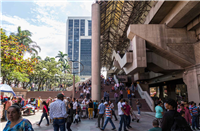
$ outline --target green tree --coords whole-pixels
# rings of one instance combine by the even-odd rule
[[[35,72],[37,80],[39,86],[38,87],[38,91],[40,90],[41,86],[43,86],[45,84],[46,80],[51,79],[53,79],[57,76],[55,75],[59,76],[62,72],[61,73],[62,64],[61,66],[62,62],[59,62],[55,61],[55,58],[52,58],[46,57],[45,60],[41,60],[36,66],[35,68]],[[48,80],[51,81],[53,80]]]
[[[64,63],[68,62],[67,58],[64,58],[68,56],[69,55],[62,53],[64,52],[59,51],[58,56],[54,57],[57,58],[59,58],[59,61],[62,61]]]
[[[62,53],[64,52],[59,51],[58,55],[54,58],[59,58],[58,62],[59,61],[61,61],[63,64],[62,63],[63,69],[62,71],[65,73],[70,72],[69,70],[70,68],[70,64],[69,66],[68,61],[66,57],[69,55]]]
[[[25,45],[27,48],[27,50],[24,50],[30,53],[31,54],[35,53],[38,54],[37,48],[38,49],[39,49],[40,52],[41,50],[40,46],[38,46],[36,42],[35,42],[31,39],[32,33],[28,30],[21,30],[21,29],[20,25],[17,30],[19,31],[15,34],[13,33],[11,33],[12,36],[16,36],[17,40],[17,43],[18,41],[20,45]]]

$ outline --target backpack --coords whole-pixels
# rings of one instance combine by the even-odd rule
[[[192,130],[189,125],[186,121],[185,118],[184,118],[180,115],[175,115],[179,113],[176,112],[174,116],[174,122],[171,128],[171,131],[192,131]]]

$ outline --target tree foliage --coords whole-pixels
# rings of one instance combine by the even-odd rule
[[[72,85],[73,75],[69,73],[70,66],[67,59],[67,54],[62,53],[64,52],[59,51],[58,55],[54,58],[48,57],[46,57],[43,61],[40,56],[36,55],[38,54],[37,49],[41,50],[39,46],[31,39],[31,32],[27,30],[21,30],[21,27],[18,27],[18,31],[16,34],[12,33],[8,36],[7,36],[5,32],[1,27],[1,41],[0,39],[1,45],[1,71],[2,83],[5,83],[10,84],[14,82],[15,84],[22,83],[24,89],[25,88],[29,88],[33,82],[34,83],[38,86],[38,90],[41,90],[44,86],[45,85],[48,89],[52,89],[52,88],[61,84],[64,84],[65,89],[68,86]],[[24,56],[25,52],[27,52],[31,53],[31,57],[25,59]],[[75,77],[76,81],[76,82],[80,81],[79,75]],[[55,58],[60,58],[57,62]]]

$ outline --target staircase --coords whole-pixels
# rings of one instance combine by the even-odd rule
[[[132,98],[132,106],[133,110],[137,111],[135,110],[137,110],[136,105],[136,99],[138,99],[142,105],[142,108],[139,110],[144,111],[152,112],[150,111],[152,111],[148,104],[147,103],[145,99],[141,98],[141,96],[139,92],[137,91],[135,91],[134,94],[135,94],[135,98]],[[114,97],[115,91],[113,92],[112,93],[111,89],[114,85],[115,84],[105,85],[102,83],[101,86],[102,86],[101,93],[101,99],[103,99],[104,95],[104,91],[109,91],[109,98],[114,104],[116,109],[117,109],[117,105],[115,103],[115,99]],[[125,89],[123,92],[123,95],[124,99],[128,100],[127,93]],[[82,90],[81,91],[77,91],[77,93],[75,93],[75,98],[79,98],[80,97],[80,93]],[[80,101],[83,99],[79,99]],[[119,91],[119,90],[117,91],[118,93]]]
[[[133,110],[137,110],[136,103],[136,99],[138,99],[142,105],[142,108],[139,110],[143,111],[147,111],[150,112],[152,111],[147,103],[145,99],[142,99],[139,93],[137,92],[139,91],[135,91],[134,94],[135,94],[135,98],[132,98],[132,106]],[[117,109],[117,105],[115,104],[115,100],[114,96],[115,92],[111,92],[111,90],[112,86],[115,86],[113,85],[108,85],[108,86],[103,84],[101,85],[103,88],[101,91],[101,98],[103,98],[104,92],[105,91],[109,91],[109,98],[113,103],[114,104],[116,109]],[[127,100],[128,100],[128,98],[126,90],[124,90],[123,93],[123,98]],[[117,92],[119,92],[118,90]]]

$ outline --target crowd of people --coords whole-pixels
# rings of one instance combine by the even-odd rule
[[[125,87],[125,85],[121,83],[113,84],[113,79],[106,79],[106,80],[102,78],[102,82],[106,85],[115,85],[108,91],[104,91],[103,98],[99,101],[91,99],[91,80],[86,83],[79,84],[78,90],[81,91],[79,98],[73,98],[64,96],[64,92],[60,93],[54,98],[49,97],[46,101],[42,101],[41,97],[33,100],[29,99],[26,100],[21,97],[15,98],[14,96],[11,100],[9,97],[1,98],[1,100],[5,107],[5,119],[8,121],[4,129],[6,131],[9,129],[17,130],[24,129],[29,130],[33,130],[31,123],[27,119],[23,119],[21,114],[22,108],[28,104],[33,104],[37,110],[42,109],[42,115],[37,125],[40,126],[44,117],[45,117],[47,122],[46,127],[53,123],[54,131],[64,131],[66,130],[71,131],[71,127],[72,123],[78,124],[83,119],[90,119],[88,120],[97,119],[97,128],[105,131],[108,121],[112,126],[112,130],[118,129],[118,131],[127,131],[132,128],[131,121],[135,120],[139,123],[141,111],[140,113],[140,109],[142,106],[138,98],[136,100],[134,105],[131,100],[134,96],[133,94],[137,91],[137,86],[133,84],[129,87]],[[161,99],[156,103],[155,112],[155,118],[153,121],[153,128],[148,131],[173,131],[181,129],[191,130],[190,125],[193,130],[199,129],[199,123],[198,119],[200,110],[200,106],[197,107],[193,101],[188,103],[183,101],[179,103],[172,99],[170,99],[163,101]],[[109,98],[110,96],[109,94],[111,90],[114,94],[115,101],[111,101]],[[120,118],[118,127],[114,124],[112,116],[116,122]],[[138,111],[136,115],[133,110],[133,106],[137,106],[136,107]],[[124,92],[127,92],[127,99],[124,98]],[[117,109],[117,114],[115,110],[115,109]]]
[[[153,121],[153,125],[155,128],[148,131],[155,131],[160,130],[164,131],[179,130],[183,129],[188,131],[195,130],[200,130],[199,125],[200,106],[198,106],[197,108],[196,103],[192,102],[194,101],[188,102],[181,101],[180,103],[172,99],[165,100],[164,103],[161,99],[157,102],[157,106],[155,108],[155,112],[156,112],[155,116],[155,120]],[[192,126],[192,130],[191,128]]]

